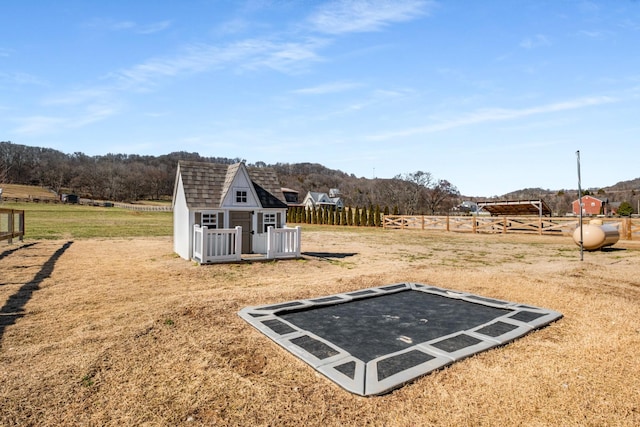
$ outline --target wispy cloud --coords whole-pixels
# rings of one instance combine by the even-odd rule
[[[404,137],[437,132],[473,125],[491,122],[507,121],[530,116],[578,109],[616,102],[619,101],[615,98],[604,96],[589,97],[539,106],[521,109],[504,109],[500,108],[482,109],[457,118],[425,126],[368,136],[372,140],[385,140],[398,137]]]
[[[76,129],[105,119],[119,113],[120,109],[118,104],[96,103],[85,106],[79,111],[70,113],[66,115],[60,114],[55,116],[37,115],[20,118],[13,120],[19,124],[12,132],[22,135],[39,135],[53,133],[66,129]]]
[[[282,42],[263,39],[248,39],[222,47],[205,44],[190,45],[174,56],[170,56],[154,58],[140,64],[115,72],[113,76],[123,88],[147,88],[162,78],[173,77],[183,74],[203,72],[227,67],[239,70],[248,69],[268,68],[284,72],[293,72],[311,62],[319,61],[320,57],[317,51],[324,45],[324,41],[317,39],[311,39],[294,42]]]
[[[104,99],[110,96],[109,91],[105,88],[100,88],[96,87],[94,88],[89,88],[71,91],[59,95],[49,96],[43,99],[42,104],[46,106],[66,106],[79,105],[89,103],[93,103]]]
[[[16,85],[45,85],[45,82],[38,77],[31,74],[20,72],[0,72],[0,84],[4,82]]]
[[[311,28],[315,31],[328,34],[340,34],[345,33],[378,31],[392,23],[408,21],[427,14],[433,2],[425,0],[354,0],[352,1],[332,1],[320,7],[308,18]]]
[[[62,126],[65,121],[65,118],[36,115],[36,116],[25,117],[17,120],[20,124],[14,131],[16,134],[27,135],[35,135],[49,133],[53,130]]]
[[[308,95],[321,95],[331,93],[336,93],[348,91],[362,86],[362,84],[353,82],[333,82],[311,87],[294,90],[293,93],[297,94]]]
[[[166,21],[162,21],[144,25],[137,26],[137,32],[140,34],[151,34],[159,32],[165,30],[171,26],[172,22],[168,20],[164,20]]]
[[[578,35],[581,36],[593,39],[603,39],[611,35],[611,32],[607,31],[597,30],[582,30],[578,32]]]
[[[230,35],[242,33],[246,31],[251,26],[247,20],[238,18],[231,20],[225,22],[217,27],[216,32],[220,34],[226,35]]]
[[[520,47],[527,49],[539,48],[540,47],[547,46],[551,45],[551,40],[547,36],[540,34],[528,37],[521,41]]]
[[[118,114],[121,110],[118,99],[125,93],[132,90],[143,91],[149,90],[163,79],[226,68],[233,69],[240,72],[249,69],[267,68],[291,74],[298,69],[303,69],[308,63],[321,60],[317,52],[325,41],[313,39],[294,42],[284,42],[261,39],[248,39],[220,47],[206,44],[189,45],[173,56],[157,57],[125,69],[107,75],[99,86],[87,87],[49,96],[42,100],[42,106],[57,107],[61,112],[57,115],[37,115],[25,117],[15,120],[20,124],[14,131],[19,134],[42,134],[66,128],[73,128],[87,125]],[[10,78],[14,82],[20,76],[0,74],[0,81]],[[21,79],[26,82],[28,76],[24,75]]]
[[[140,24],[133,21],[123,20],[119,21],[110,19],[98,18],[87,22],[82,26],[89,28],[104,31],[129,31],[140,34],[152,34],[166,29],[171,26],[171,21],[169,20],[160,21],[148,24]]]
[[[104,31],[120,31],[129,29],[134,28],[136,24],[132,21],[118,21],[110,19],[101,18],[97,18],[83,23],[82,26],[86,28],[94,29]]]
[[[293,38],[290,33],[276,33],[260,38],[248,38],[225,44],[201,43],[185,45],[170,54],[151,57],[136,64],[107,73],[98,84],[47,97],[42,100],[42,105],[59,109],[53,114],[41,114],[21,118],[16,133],[39,133],[89,124],[117,114],[120,110],[114,101],[130,92],[144,92],[156,89],[163,81],[201,73],[223,70],[239,73],[267,70],[293,75],[308,71],[312,64],[325,61],[320,52],[338,39],[327,37],[317,37],[318,33],[336,35],[352,32],[376,31],[392,24],[411,20],[426,14],[434,3],[430,0],[369,0],[337,1],[322,4],[311,13],[305,22],[312,24]],[[93,30],[147,34],[152,34],[170,28],[173,22],[167,20],[144,24],[131,20],[117,20],[100,18],[85,22],[84,26]],[[293,93],[305,95],[316,95],[352,90],[360,85],[352,82],[337,82],[300,89]],[[363,104],[355,102],[350,106],[349,111],[361,109]],[[234,31],[241,30],[246,23],[237,20]]]

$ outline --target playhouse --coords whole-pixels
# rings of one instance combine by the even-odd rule
[[[289,228],[285,226],[287,206],[275,172],[268,168],[251,168],[242,163],[228,164],[188,161],[180,161],[177,170],[172,204],[174,235],[174,251],[183,258],[201,263],[238,261],[247,254],[261,254],[270,259],[300,256],[300,228]]]

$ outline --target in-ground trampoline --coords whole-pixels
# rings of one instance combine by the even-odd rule
[[[365,396],[386,393],[417,377],[471,355],[509,342],[562,317],[560,313],[551,310],[508,302],[416,283],[400,283],[312,299],[292,301],[270,305],[244,308],[238,314],[257,329],[348,391]]]

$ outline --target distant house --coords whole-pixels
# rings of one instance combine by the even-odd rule
[[[180,161],[177,170],[172,205],[173,209],[174,251],[184,259],[193,259],[201,263],[227,259],[239,260],[242,254],[263,253],[268,255],[273,248],[268,246],[270,229],[283,229],[285,226],[287,206],[275,172],[268,168],[248,168],[243,162],[231,165],[189,161]],[[299,254],[299,230],[295,250]]]
[[[582,215],[600,215],[607,214],[606,210],[607,206],[607,200],[601,200],[589,195],[584,195],[586,196],[582,196]],[[574,215],[580,215],[580,200],[576,199],[572,204],[572,210]]]
[[[453,209],[454,212],[459,212],[463,214],[473,214],[478,212],[478,206],[476,202],[470,201],[464,201],[455,207]]]
[[[329,194],[320,192],[313,192],[309,191],[303,200],[302,204],[306,209],[310,210],[319,208],[324,207],[333,207],[338,210],[344,209],[344,203],[340,197],[331,197]],[[336,192],[338,190],[332,189]],[[331,194],[335,194],[335,192]]]

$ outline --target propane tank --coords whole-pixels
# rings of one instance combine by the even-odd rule
[[[615,244],[619,239],[619,231],[617,225],[609,224],[603,224],[602,220],[594,219],[589,222],[589,224],[583,224],[583,248],[588,251],[594,251]],[[580,245],[580,227],[577,227],[574,232],[573,235],[574,242],[578,245]]]

